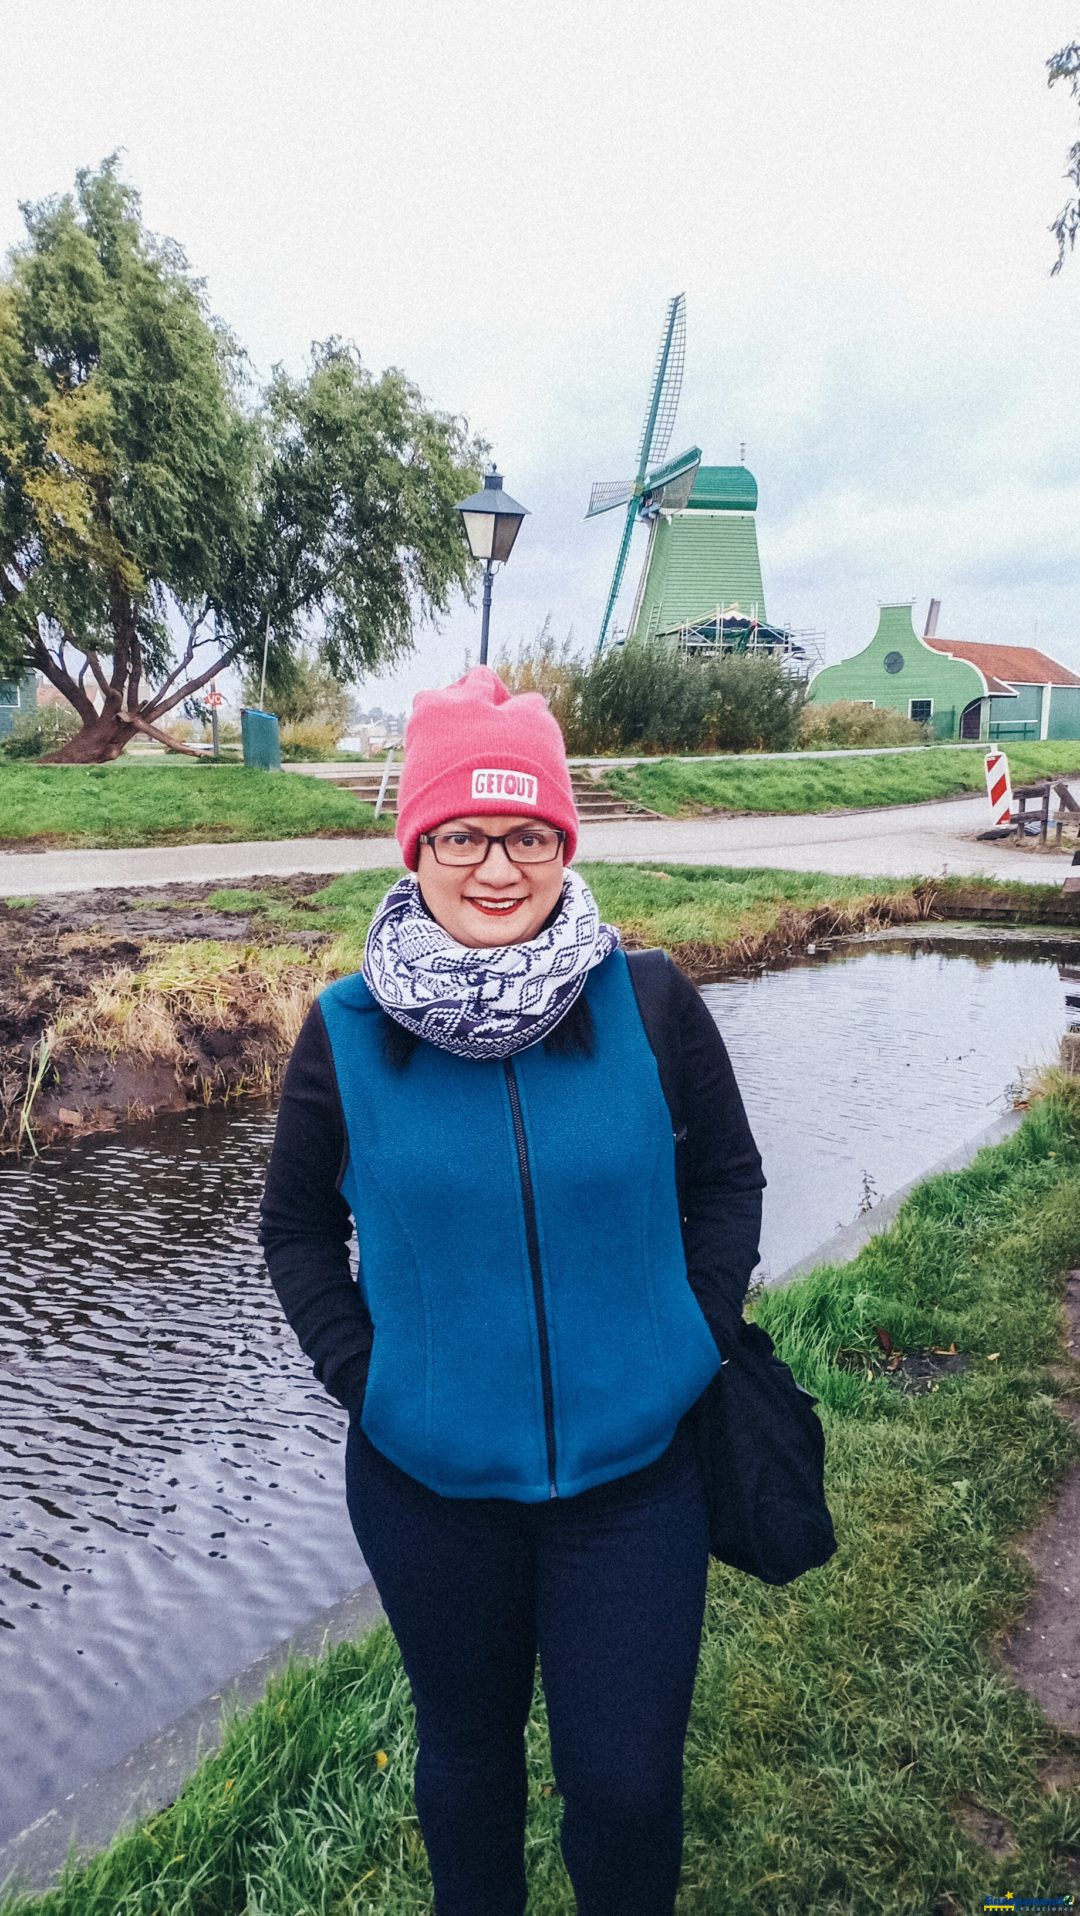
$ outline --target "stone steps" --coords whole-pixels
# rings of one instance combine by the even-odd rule
[[[572,778],[575,801],[582,823],[619,822],[634,818],[654,819],[659,815],[610,791],[588,773],[573,770]],[[340,773],[332,773],[327,780],[340,788],[354,792],[361,802],[375,806],[382,783],[382,772],[343,767]],[[392,767],[387,785],[383,806],[384,816],[395,816],[401,768]]]

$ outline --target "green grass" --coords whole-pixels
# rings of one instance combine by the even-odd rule
[[[0,761],[0,843],[78,848],[283,839],[300,836],[389,834],[392,820],[375,821],[373,809],[326,781],[295,774],[269,775],[238,765],[126,760],[104,767],[55,767]],[[979,753],[938,747],[902,755],[761,760],[751,756],[727,761],[665,759],[605,772],[605,782],[616,791],[668,816],[689,816],[707,810],[780,814],[890,805],[983,790],[982,758]],[[1009,751],[1014,783],[1080,770],[1080,742],[1016,746]]]
[[[255,912],[264,913],[270,910],[272,901],[264,891],[250,889],[225,887],[212,891],[203,902],[211,909],[226,913],[249,914]]]
[[[978,751],[933,747],[909,753],[867,756],[757,760],[751,756],[720,761],[665,759],[605,771],[604,782],[613,790],[667,816],[688,816],[712,809],[742,813],[787,814],[887,806],[984,791],[984,760]],[[1014,785],[1080,771],[1080,741],[1022,745],[1006,748]]]
[[[1026,1894],[1059,1892],[1073,1884],[1068,1859],[1080,1852],[1080,1795],[1040,1787],[1040,1766],[1070,1747],[997,1669],[986,1644],[1022,1612],[1029,1573],[1009,1542],[1036,1517],[1080,1443],[1056,1410],[1047,1363],[1061,1360],[1061,1276],[1080,1244],[1080,1090],[1063,1083],[1007,1142],[984,1152],[965,1171],[926,1182],[851,1265],[825,1268],[755,1306],[799,1376],[818,1394],[829,1440],[829,1490],[840,1546],[829,1566],[778,1592],[714,1565],[687,1754],[687,1819],[682,1916],[769,1909],[791,1916],[928,1916],[978,1908],[984,1892],[1007,1884]],[[43,1897],[4,1901],[3,1916],[365,1916],[430,1910],[430,1887],[411,1798],[414,1724],[398,1653],[386,1628],[276,1679],[256,1708],[233,1722],[221,1753],[202,1765],[174,1804]],[[569,1916],[573,1904],[557,1852],[558,1812],[540,1699],[530,1727],[529,1873],[533,1916]],[[881,1372],[877,1325],[903,1347],[958,1344],[971,1366],[924,1397],[904,1394]],[[1007,1819],[1018,1847],[1003,1873],[961,1833],[952,1811],[965,1799]]]
[[[841,912],[868,910],[876,900],[889,899],[899,904],[912,896],[913,882],[907,879],[872,879],[768,870],[678,866],[639,866],[591,864],[579,868],[595,895],[603,918],[644,942],[674,949],[687,943],[720,946],[734,940],[763,937],[775,930],[783,914],[834,906]]]
[[[327,781],[296,774],[267,774],[243,766],[122,762],[109,766],[65,767],[0,763],[0,843],[36,844],[81,848],[262,840],[314,835],[372,835],[393,830],[390,821],[375,822],[373,809]]]
[[[881,899],[895,900],[900,909],[913,896],[913,881],[901,879],[870,880],[817,874],[686,866],[632,866],[589,863],[576,867],[595,894],[602,916],[638,941],[675,950],[688,944],[718,947],[732,941],[768,937],[786,913],[834,906],[838,912],[862,912]],[[297,914],[292,922],[313,928],[321,926],[338,933],[332,959],[342,969],[359,968],[370,917],[387,890],[389,876],[384,870],[344,874],[313,894],[318,913]],[[1031,887],[1037,893],[1049,888]]]
[[[688,958],[687,947],[717,950],[782,935],[792,915],[827,910],[854,921],[882,902],[902,919],[917,917],[916,894],[920,887],[938,894],[944,902],[974,890],[1010,901],[1032,923],[1039,924],[1042,903],[1060,898],[1058,887],[1009,881],[946,879],[931,882],[893,878],[870,879],[769,869],[587,863],[577,867],[596,897],[602,917],[642,944],[659,945]],[[341,875],[312,895],[316,910],[293,914],[292,924],[310,929],[321,926],[338,934],[333,961],[342,969],[359,968],[370,916],[387,890],[389,875],[383,870]]]

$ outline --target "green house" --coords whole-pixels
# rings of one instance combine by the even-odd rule
[[[10,735],[15,719],[22,713],[37,709],[37,681],[35,672],[31,671],[16,679],[0,679],[0,738]]]
[[[1027,739],[1080,739],[1080,677],[1034,647],[952,641],[934,636],[918,637],[912,619],[912,602],[881,605],[877,631],[867,648],[839,664],[824,667],[811,680],[808,697],[815,704],[848,700],[892,710],[931,726],[939,739],[999,742]]]

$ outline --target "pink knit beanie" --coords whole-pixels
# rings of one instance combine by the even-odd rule
[[[512,695],[491,668],[480,665],[448,688],[417,693],[405,736],[405,755],[400,784],[396,833],[407,868],[416,871],[419,855],[418,837],[451,817],[513,815],[542,817],[566,832],[565,861],[570,863],[577,846],[578,819],[561,731],[540,693]]]

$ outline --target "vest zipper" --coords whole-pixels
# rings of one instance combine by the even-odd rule
[[[539,1340],[549,1488],[549,1499],[558,1497],[556,1483],[556,1457],[552,1376],[534,1192],[518,1088],[511,1058],[505,1058],[504,1068],[509,1094],[523,1200],[526,1238]]]

